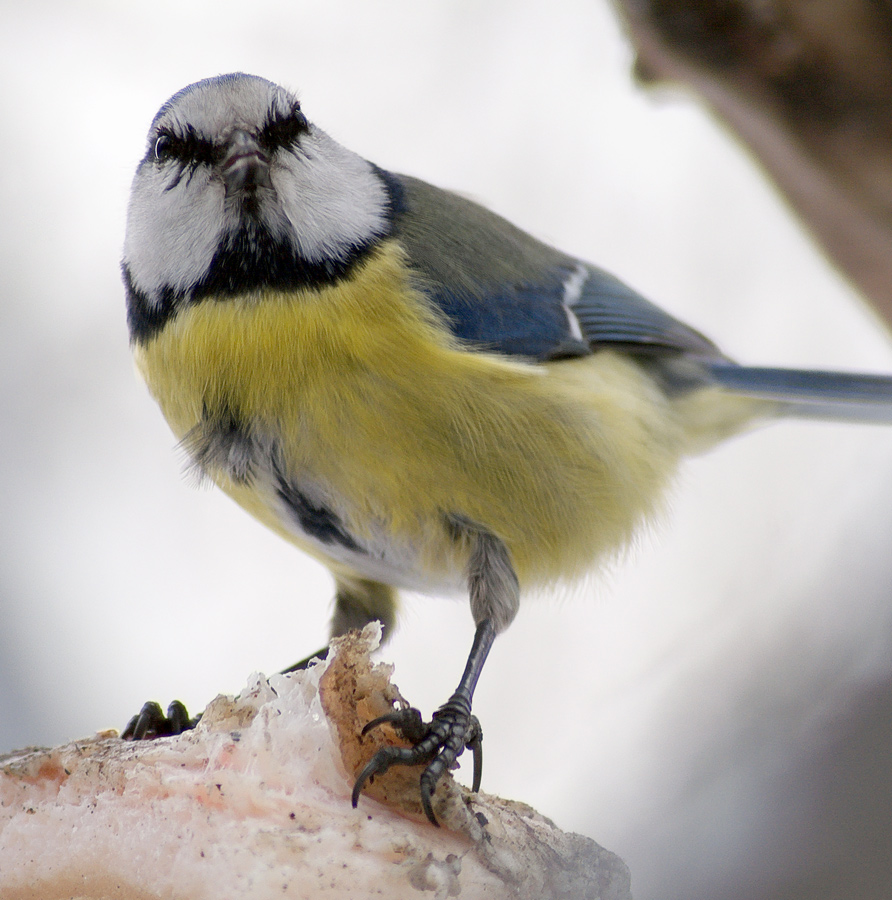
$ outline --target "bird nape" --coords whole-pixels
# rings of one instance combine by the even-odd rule
[[[480,727],[471,710],[474,691],[494,638],[512,622],[522,595],[539,586],[575,579],[621,548],[659,505],[682,456],[705,449],[757,419],[798,416],[892,423],[892,381],[889,377],[746,367],[730,361],[709,339],[677,320],[598,267],[549,247],[466,198],[383,169],[341,146],[308,120],[294,94],[260,77],[234,73],[189,85],[166,102],[155,117],[131,189],[123,263],[131,343],[138,369],[199,476],[214,483],[270,529],[329,566],[337,583],[332,636],[380,619],[387,634],[395,620],[397,588],[432,593],[467,591],[477,632],[456,693],[425,722],[416,710],[394,712],[367,724],[395,723],[413,746],[378,751],[354,782],[354,806],[368,780],[396,764],[424,764],[419,791],[427,818],[437,824],[431,797],[437,781],[467,746],[475,752],[474,790],[480,779]],[[122,734],[135,740],[181,731],[195,724],[180,703],[165,713],[148,703]]]

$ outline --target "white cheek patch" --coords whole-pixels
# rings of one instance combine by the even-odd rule
[[[226,219],[223,185],[212,180],[208,172],[200,167],[192,171],[184,171],[176,184],[176,170],[172,165],[161,169],[150,163],[143,163],[135,178],[129,208],[124,250],[124,259],[129,268],[135,287],[155,305],[159,302],[159,291],[168,286],[179,292],[189,290],[208,269],[226,230]]]
[[[343,258],[350,249],[385,233],[387,225],[386,213],[388,198],[384,186],[367,161],[342,147],[320,130],[313,128],[295,151],[283,151],[277,158],[271,176],[282,212],[290,225],[290,236],[299,255],[312,262]]]

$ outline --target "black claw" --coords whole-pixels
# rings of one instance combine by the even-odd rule
[[[429,766],[422,775],[420,782],[421,803],[426,816],[431,823],[436,827],[440,827],[433,810],[431,802],[431,795],[435,786],[436,778],[430,779],[426,777],[431,768]]]
[[[476,734],[468,741],[467,746],[472,750],[473,769],[472,792],[477,793],[480,788],[482,777],[483,754],[482,743],[482,730],[476,717],[472,718],[477,727]]]
[[[166,717],[158,703],[151,701],[145,703],[138,715],[131,718],[121,734],[121,739],[139,741],[180,734],[195,727],[200,719],[200,715],[190,718],[186,708],[182,702],[175,700],[169,705]]]
[[[376,727],[386,723],[393,725],[405,739],[415,744],[423,740],[429,730],[429,726],[425,724],[419,711],[412,707],[406,707],[378,717],[365,725],[361,731],[362,737]]]
[[[355,782],[352,795],[352,803],[355,808],[365,784],[395,765],[416,765],[428,763],[420,778],[421,803],[426,816],[433,825],[440,827],[431,805],[431,799],[437,783],[444,773],[451,769],[466,747],[472,748],[474,763],[473,790],[478,791],[482,772],[482,732],[477,718],[471,714],[469,702],[463,694],[457,693],[443,706],[435,712],[430,723],[424,723],[419,712],[413,708],[398,710],[375,719],[365,725],[362,734],[384,723],[392,723],[413,746],[408,748],[388,747],[379,750],[360,773]]]
[[[367,782],[373,780],[374,776],[386,772],[393,763],[389,750],[394,748],[382,748],[373,757],[360,773],[355,782],[352,794],[352,804],[355,809],[357,807],[359,798],[363,788]]]
[[[194,719],[190,718],[186,707],[181,701],[175,700],[169,704],[167,712],[167,719],[171,730],[170,733],[174,735],[183,733],[185,731],[194,729],[200,719],[200,715],[195,717]]]
[[[125,740],[134,740],[134,738],[136,727],[139,717],[138,715],[134,715],[128,722],[120,735],[120,739]]]

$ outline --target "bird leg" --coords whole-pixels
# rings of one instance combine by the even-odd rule
[[[338,576],[336,580],[335,606],[331,622],[331,638],[339,637],[351,630],[360,630],[370,622],[379,621],[382,626],[382,643],[388,640],[396,625],[396,598],[394,589],[387,585],[360,577]],[[329,650],[327,646],[283,670],[281,675],[307,668],[314,659],[327,657]]]
[[[456,526],[474,538],[468,565],[468,578],[471,607],[478,625],[463,675],[455,692],[433,715],[430,723],[424,723],[419,712],[414,708],[395,710],[366,724],[361,734],[389,722],[411,743],[411,747],[386,747],[379,750],[359,774],[353,788],[352,801],[355,808],[363,788],[370,779],[385,772],[394,765],[426,765],[420,779],[421,802],[428,821],[439,826],[430,801],[437,782],[454,764],[465,748],[471,748],[474,765],[472,791],[479,790],[482,773],[482,731],[478,720],[471,712],[473,694],[496,634],[512,620],[518,605],[518,583],[505,545],[488,532],[463,521]]]

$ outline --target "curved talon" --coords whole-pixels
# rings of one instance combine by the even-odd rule
[[[431,778],[427,778],[431,768],[429,765],[422,774],[420,782],[420,791],[422,807],[428,820],[436,827],[440,827],[433,810],[431,801],[431,797],[436,784],[439,774],[435,777]]]
[[[360,734],[364,736],[371,730],[383,724],[392,724],[406,740],[417,744],[428,734],[428,728],[423,721],[420,712],[412,707],[399,709],[375,718],[366,724]]]
[[[476,734],[468,742],[466,746],[472,750],[473,767],[472,792],[475,793],[479,792],[482,776],[483,755],[482,744],[482,729],[476,717],[471,717],[476,726]]]
[[[394,712],[380,716],[370,721],[364,725],[360,733],[363,736],[367,735],[369,731],[383,724],[388,723],[394,724],[398,711],[394,711]]]
[[[352,806],[356,808],[363,788],[367,782],[373,779],[375,775],[382,774],[386,772],[396,760],[392,759],[390,751],[398,748],[381,748],[372,758],[363,769],[355,781],[352,793]]]

